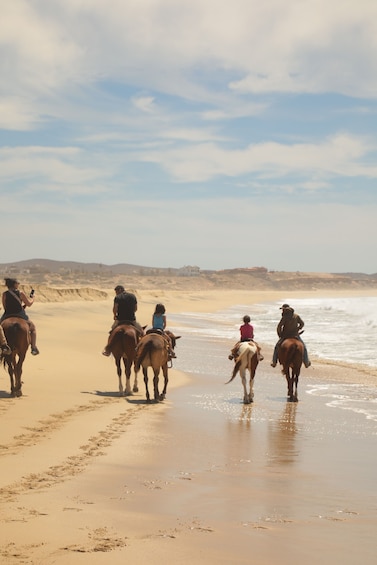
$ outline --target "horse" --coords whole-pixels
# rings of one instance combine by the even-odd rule
[[[249,404],[253,402],[254,395],[253,388],[255,374],[259,361],[259,353],[257,344],[253,342],[241,342],[238,351],[238,355],[236,359],[232,375],[230,379],[226,384],[230,383],[234,379],[239,371],[244,391],[244,398],[243,400],[244,404]],[[249,387],[249,391],[247,390],[246,375],[246,370],[248,370],[250,375]]]
[[[133,326],[129,324],[120,324],[113,329],[110,335],[107,347],[108,351],[114,355],[119,383],[119,396],[127,396],[132,395],[133,392],[138,392],[137,376],[136,372],[132,392],[130,382],[131,378],[131,370],[135,360],[136,348],[141,336],[139,331]],[[125,391],[123,387],[122,380],[122,373],[121,362],[123,358],[124,369],[126,378]]]
[[[146,392],[147,403],[151,402],[148,386],[148,368],[152,367],[154,376],[153,380],[154,394],[154,399],[156,402],[164,400],[166,396],[168,381],[168,363],[170,360],[166,338],[162,335],[158,333],[149,333],[142,337],[138,343],[134,368],[136,376],[141,367],[142,367]],[[172,351],[175,348],[176,342],[182,336],[176,336],[171,332],[166,329],[165,333],[170,338]],[[164,376],[164,386],[161,394],[159,391],[159,376],[161,368]]]
[[[297,338],[286,338],[282,343],[279,348],[278,356],[279,362],[283,367],[282,370],[282,374],[286,376],[288,388],[288,398],[290,402],[298,402],[297,390],[299,377],[303,360],[304,346],[301,340]]]
[[[22,396],[22,382],[21,380],[23,365],[30,342],[30,331],[28,322],[22,318],[16,317],[9,317],[1,322],[8,344],[12,351],[10,355],[3,356],[2,360],[4,368],[7,369],[10,377],[11,391],[11,395],[14,397],[18,397]]]

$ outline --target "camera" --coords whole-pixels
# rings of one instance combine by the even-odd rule
[[[29,296],[31,297],[29,298],[33,298],[35,291],[36,290],[32,289]]]

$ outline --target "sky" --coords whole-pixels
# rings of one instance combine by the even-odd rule
[[[259,266],[272,270],[376,273],[377,207],[377,0],[123,0],[1,0],[0,39],[0,180],[1,228],[0,263],[36,258],[173,268],[191,265],[214,270]]]

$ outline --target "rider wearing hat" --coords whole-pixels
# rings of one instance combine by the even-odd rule
[[[276,367],[278,359],[278,351],[281,344],[286,338],[297,338],[304,344],[304,355],[303,361],[306,368],[308,368],[311,364],[310,359],[309,361],[307,350],[305,345],[299,334],[305,324],[298,314],[295,314],[294,309],[287,304],[283,304],[280,308],[282,311],[282,315],[277,327],[277,333],[279,337],[279,340],[275,346],[271,366]]]

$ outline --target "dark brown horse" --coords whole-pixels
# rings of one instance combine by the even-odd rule
[[[283,367],[282,372],[286,377],[288,388],[288,399],[294,402],[298,402],[297,390],[299,377],[303,360],[304,346],[302,342],[297,338],[287,338],[282,343],[279,348],[278,356],[279,362]]]
[[[148,367],[152,367],[154,376],[153,380],[154,396],[154,401],[163,401],[166,395],[168,382],[168,363],[170,360],[167,341],[161,334],[155,333],[150,333],[142,337],[137,347],[137,351],[134,368],[136,375],[142,366],[146,392],[147,403],[151,401],[148,386]],[[167,330],[165,333],[170,337],[172,350],[175,350],[176,340],[182,336],[176,336],[171,332]],[[164,386],[161,394],[159,391],[159,376],[161,368],[164,376]]]
[[[11,391],[11,395],[17,397],[22,396],[22,383],[21,379],[23,366],[27,350],[30,344],[30,331],[28,322],[21,318],[15,317],[11,317],[6,319],[1,323],[8,343],[12,351],[11,354],[3,357],[3,362],[4,368],[7,368],[10,377]]]
[[[136,348],[140,338],[140,334],[134,326],[125,324],[122,324],[118,326],[111,332],[107,348],[114,356],[119,382],[119,396],[128,396],[132,394],[132,392],[138,392],[137,377],[135,372],[135,379],[132,391],[130,382],[132,366],[134,363],[136,352]],[[123,361],[126,379],[125,390],[123,389],[122,378],[122,372],[121,363],[123,358]]]

